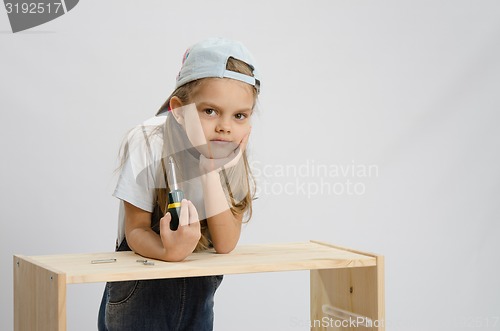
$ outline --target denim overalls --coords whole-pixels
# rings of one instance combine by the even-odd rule
[[[213,316],[214,294],[222,280],[223,275],[213,276],[178,278],[108,282],[106,285],[99,312],[98,321],[98,331],[104,331],[208,331],[213,330]],[[155,231],[159,232],[157,225],[161,217],[160,208],[155,208],[152,217],[152,226]],[[122,251],[131,250],[124,239],[116,251]]]

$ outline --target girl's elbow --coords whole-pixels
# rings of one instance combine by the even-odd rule
[[[217,244],[219,245],[214,244],[214,248],[217,254],[227,254],[233,251],[236,245],[234,244]]]
[[[228,254],[234,249],[215,249],[216,253],[219,254]]]
[[[213,235],[212,237],[212,241],[213,247],[218,254],[227,254],[233,251],[237,244],[239,240],[240,234],[239,232],[235,233],[223,233],[220,235]]]

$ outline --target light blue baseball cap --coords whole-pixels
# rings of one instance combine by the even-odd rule
[[[187,49],[183,57],[182,66],[177,77],[175,87],[176,89],[185,84],[203,78],[229,78],[241,81],[254,86],[259,94],[260,88],[260,77],[253,58],[251,54],[245,46],[240,42],[222,38],[209,38],[198,43]],[[246,63],[253,70],[253,76],[251,76],[226,69],[227,62],[230,57]],[[166,111],[169,103],[170,97],[159,110],[157,115]]]

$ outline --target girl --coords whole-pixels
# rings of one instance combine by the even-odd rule
[[[251,218],[253,182],[245,151],[251,127],[250,119],[257,100],[260,84],[254,62],[248,51],[241,43],[218,38],[201,41],[186,51],[181,69],[177,78],[175,90],[159,110],[156,117],[131,131],[124,146],[121,172],[114,195],[121,200],[120,206],[117,250],[131,250],[145,257],[168,261],[181,261],[194,251],[200,251],[213,248],[217,253],[230,253],[238,243],[242,221]],[[213,298],[223,276],[210,276],[140,281],[107,282],[100,309],[98,324],[99,330],[197,330],[213,330]],[[172,216],[166,209],[174,174],[168,169],[174,165],[175,176],[186,198],[181,203],[178,229],[174,231],[169,227]]]

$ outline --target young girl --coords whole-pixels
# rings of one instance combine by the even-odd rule
[[[194,251],[214,249],[216,253],[230,253],[239,241],[242,222],[251,217],[253,182],[245,151],[251,128],[250,119],[257,100],[260,84],[254,62],[248,51],[241,43],[218,38],[201,41],[186,51],[176,83],[176,89],[159,110],[156,117],[131,131],[124,146],[121,172],[114,195],[121,200],[117,251],[131,250],[145,257],[167,261],[181,261]],[[100,309],[98,324],[99,330],[134,330],[213,330],[213,298],[223,276],[209,276],[168,279],[114,282],[107,283]],[[175,177],[185,196],[181,203],[178,229],[174,231],[169,227],[172,216],[167,210],[168,194],[175,184],[171,167],[175,168]]]

